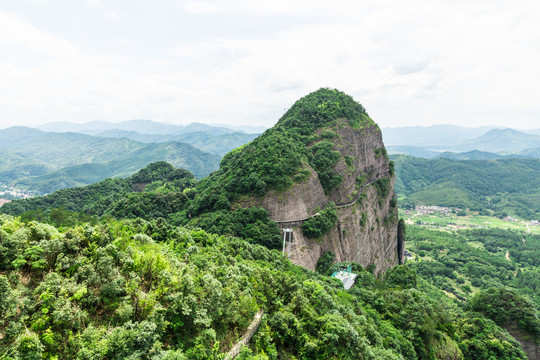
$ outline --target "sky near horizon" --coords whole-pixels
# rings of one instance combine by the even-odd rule
[[[85,122],[99,120],[116,122],[134,119],[145,119],[183,125],[193,122],[270,126],[299,98],[321,87],[337,88],[353,96],[381,127],[445,124],[472,126],[491,125],[527,129],[540,127],[540,2],[535,0],[412,0],[408,1],[306,0],[249,1],[245,0],[166,0],[144,1],[110,0],[19,0],[0,3],[0,128],[16,125],[35,125],[55,121]]]

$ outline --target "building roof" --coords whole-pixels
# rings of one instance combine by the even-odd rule
[[[336,278],[342,281],[343,285],[346,290],[350,289],[353,285],[357,276],[357,274],[355,274],[347,270],[341,270],[334,272],[332,275],[332,277]]]

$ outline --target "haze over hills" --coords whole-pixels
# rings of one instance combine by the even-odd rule
[[[506,128],[468,128],[452,126],[433,126],[428,128],[420,127],[408,127],[392,129],[390,139],[397,143],[407,143],[403,144],[388,145],[389,154],[403,154],[426,158],[447,157],[469,159],[487,159],[498,158],[499,154],[519,158],[534,158],[540,155],[540,136],[532,133]],[[473,154],[458,154],[472,151],[479,151]],[[469,135],[482,133],[478,136],[473,138]],[[470,129],[470,134],[464,135],[465,131]],[[445,140],[445,130],[449,135]]]
[[[478,150],[472,150],[465,152],[452,152],[448,151],[440,153],[436,153],[436,155],[430,157],[435,158],[443,158],[457,160],[480,160],[503,159],[519,159],[534,158],[535,156],[523,154],[514,154],[504,155],[490,152],[486,152]],[[431,158],[428,156],[416,156],[418,157]]]
[[[188,144],[180,142],[143,143],[124,138],[105,138],[76,133],[50,133],[35,129],[19,127],[0,130],[0,182],[8,184],[14,183],[41,193],[50,192],[61,188],[92,183],[110,177],[127,176],[152,162],[165,160],[176,166],[182,167],[192,171],[198,179],[206,176],[219,167],[220,156],[205,152]]]
[[[478,150],[483,151],[508,154],[513,153],[519,153],[527,149],[540,147],[540,135],[529,134],[511,129],[492,129],[486,133],[472,140],[467,141],[457,146],[454,145],[454,149],[464,151]]]
[[[84,133],[92,135],[96,135],[104,131],[118,129],[116,130],[133,131],[144,134],[174,135],[192,132],[206,132],[214,135],[218,135],[246,130],[250,130],[255,133],[262,131],[252,131],[260,128],[256,127],[245,126],[209,125],[201,123],[193,123],[186,125],[179,125],[167,124],[149,120],[130,120],[121,122],[96,121],[84,123],[60,122],[52,122],[37,126],[40,130],[52,132],[75,132]]]
[[[492,126],[478,127],[466,127],[454,125],[433,125],[428,127],[420,126],[415,126],[393,127],[382,128],[384,142],[386,146],[403,145],[421,146],[446,145],[453,145],[461,143],[468,140],[471,140],[484,134],[488,131],[496,128]]]
[[[172,141],[184,142],[192,145],[204,151],[222,156],[235,148],[244,144],[254,139],[259,134],[249,134],[241,132],[235,132],[217,135],[202,131],[194,132],[190,132],[172,135],[150,134],[144,134],[133,131],[114,129],[95,134],[102,137],[117,138],[128,138],[139,142],[148,143],[158,143]]]

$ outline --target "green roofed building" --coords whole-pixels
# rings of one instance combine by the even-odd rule
[[[338,279],[342,281],[343,285],[346,290],[350,289],[354,284],[357,274],[352,273],[352,270],[350,265],[345,269],[340,269],[334,272],[331,276]]]

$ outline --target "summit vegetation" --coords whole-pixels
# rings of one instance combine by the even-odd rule
[[[281,118],[276,125],[251,142],[230,152],[222,159],[219,170],[201,181],[199,188],[200,196],[190,205],[189,213],[195,215],[210,211],[221,210],[228,204],[245,196],[263,196],[269,191],[282,191],[291,187],[293,183],[305,181],[310,173],[310,168],[316,171],[322,186],[327,194],[332,193],[342,182],[341,176],[332,169],[341,157],[340,153],[334,150],[332,140],[337,134],[330,129],[334,127],[347,125],[354,129],[376,127],[375,123],[370,119],[364,107],[342,92],[330,89],[320,89],[297,101]]]

